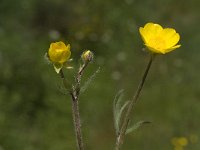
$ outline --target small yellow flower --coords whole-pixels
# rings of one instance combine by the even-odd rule
[[[180,142],[178,143],[182,146],[184,146],[188,145],[188,141],[187,138],[183,137],[180,137],[178,141]]]
[[[70,44],[67,45],[67,46],[62,42],[61,41],[59,42],[51,43],[48,53],[48,54],[50,61],[52,61],[54,63],[58,63],[62,64],[64,63],[70,58],[71,54],[70,48]]]
[[[176,31],[175,29],[169,28],[163,28],[161,25],[152,23],[147,23],[144,27],[140,27],[139,30],[140,33],[145,45],[148,49],[154,53],[157,53],[164,54],[174,50],[177,48],[178,48],[182,45],[176,45],[179,41],[180,40],[180,36]]]
[[[183,147],[187,145],[188,145],[188,139],[184,137],[177,137],[179,138],[175,137],[174,138],[173,137],[171,141],[174,146],[179,147]]]
[[[49,60],[53,63],[55,71],[58,73],[59,73],[62,68],[64,63],[66,63],[69,59],[71,55],[70,46],[70,44],[67,45],[67,46],[62,42],[61,41],[59,42],[52,43],[51,42],[50,47],[48,51],[48,56]]]

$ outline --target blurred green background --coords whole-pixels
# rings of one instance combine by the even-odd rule
[[[115,142],[115,133],[113,125],[112,104],[116,93],[121,89],[125,89],[125,100],[131,99],[148,60],[148,54],[142,50],[143,43],[138,32],[138,28],[148,22],[155,22],[167,27],[174,27],[180,34],[182,47],[171,53],[157,57],[152,67],[138,104],[134,112],[132,123],[142,120],[152,121],[151,125],[145,126],[133,133],[128,135],[123,146],[124,150],[174,150],[174,146],[170,143],[172,138],[182,136],[187,138],[189,142],[184,150],[200,150],[200,141],[198,137],[200,133],[200,77],[200,71],[199,67],[200,61],[200,30],[199,26],[200,22],[200,0],[187,0],[110,0],[106,1],[100,0],[15,0],[0,0],[0,124],[0,150],[76,150],[76,145],[71,114],[71,102],[69,96],[62,94],[62,86],[61,81],[51,65],[44,60],[44,54],[48,49],[51,42],[62,40],[71,44],[74,70],[65,70],[66,76],[72,80],[75,71],[80,62],[80,56],[84,49],[91,49],[95,54],[94,62],[88,68],[84,76],[83,82],[100,67],[100,71],[88,89],[81,95],[80,104],[84,141],[87,150],[112,150]]]

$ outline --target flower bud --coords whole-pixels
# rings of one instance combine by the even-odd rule
[[[84,63],[85,62],[91,62],[92,61],[94,56],[92,52],[89,50],[87,50],[83,52],[81,56],[81,57]]]

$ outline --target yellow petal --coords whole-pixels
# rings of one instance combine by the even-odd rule
[[[174,46],[178,43],[180,39],[180,35],[178,33],[174,33],[176,34],[172,34],[174,35],[167,40],[166,41],[166,48],[169,48]]]
[[[140,27],[139,31],[143,40],[145,43],[149,43],[149,41],[153,38],[155,38],[159,33],[160,35],[160,31],[161,33],[163,29],[160,25],[152,23],[148,23],[143,27],[145,28]]]
[[[165,54],[163,52],[149,45],[145,44],[148,49],[152,52],[154,53],[158,53]]]
[[[60,48],[64,49],[68,49],[67,48],[68,45],[69,47],[69,44],[66,46],[62,41],[58,42],[57,43],[57,44]]]
[[[70,57],[71,56],[71,52],[68,50],[64,50],[66,51],[61,51],[58,57],[58,61],[59,63],[63,63],[67,61]]]
[[[174,46],[168,49],[164,50],[164,54],[172,51],[180,47],[182,45],[178,45]]]
[[[61,41],[59,42],[51,43],[50,48],[51,49],[66,49],[66,45]]]
[[[165,28],[165,30],[164,28],[160,34],[161,37],[162,35],[165,39],[166,40],[170,39],[176,32],[174,29],[170,28]]]
[[[166,47],[167,49],[171,47],[172,47],[177,44],[180,39],[180,35],[177,33],[176,32],[174,29],[170,28],[167,28],[163,30],[160,34],[160,36],[164,38],[166,42]]]
[[[163,30],[162,26],[158,25],[160,24],[151,23],[147,23],[144,27],[144,29],[146,32],[146,34],[148,34],[152,36],[156,36]]]
[[[146,43],[147,43],[149,38],[148,35],[147,33],[146,35],[146,32],[143,27],[140,27],[139,30],[139,32],[145,44]]]

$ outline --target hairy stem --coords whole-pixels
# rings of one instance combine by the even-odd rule
[[[81,65],[78,71],[77,76],[75,80],[76,84],[75,87],[74,91],[75,90],[77,98],[78,96],[79,98],[80,92],[80,87],[82,75],[86,67],[88,66],[89,62],[85,62],[82,66]]]
[[[79,93],[77,96],[77,93],[76,88],[72,87],[72,89],[69,89],[69,84],[66,79],[62,70],[61,68],[60,75],[63,81],[63,84],[68,91],[71,96],[72,100],[72,110],[73,122],[75,130],[76,139],[77,145],[78,150],[84,150],[84,146],[82,138],[81,125],[79,109],[78,101],[79,99]],[[80,77],[77,77],[80,75],[76,75],[78,76],[76,77],[81,79],[81,75]],[[79,86],[77,87],[80,87],[80,83]],[[82,76],[82,73],[81,74]]]
[[[75,94],[71,93],[72,101],[72,112],[74,124],[76,136],[77,146],[78,146],[78,150],[84,150],[84,148],[82,136],[81,127],[81,123],[79,109],[78,97],[77,97],[73,95]]]
[[[132,110],[135,105],[138,101],[138,98],[145,82],[147,76],[152,63],[153,62],[154,54],[151,54],[150,59],[148,63],[144,73],[137,89],[127,109],[125,116],[123,120],[122,125],[120,129],[119,133],[116,140],[115,150],[120,150],[121,147],[123,143],[125,136],[127,128],[129,123]]]

